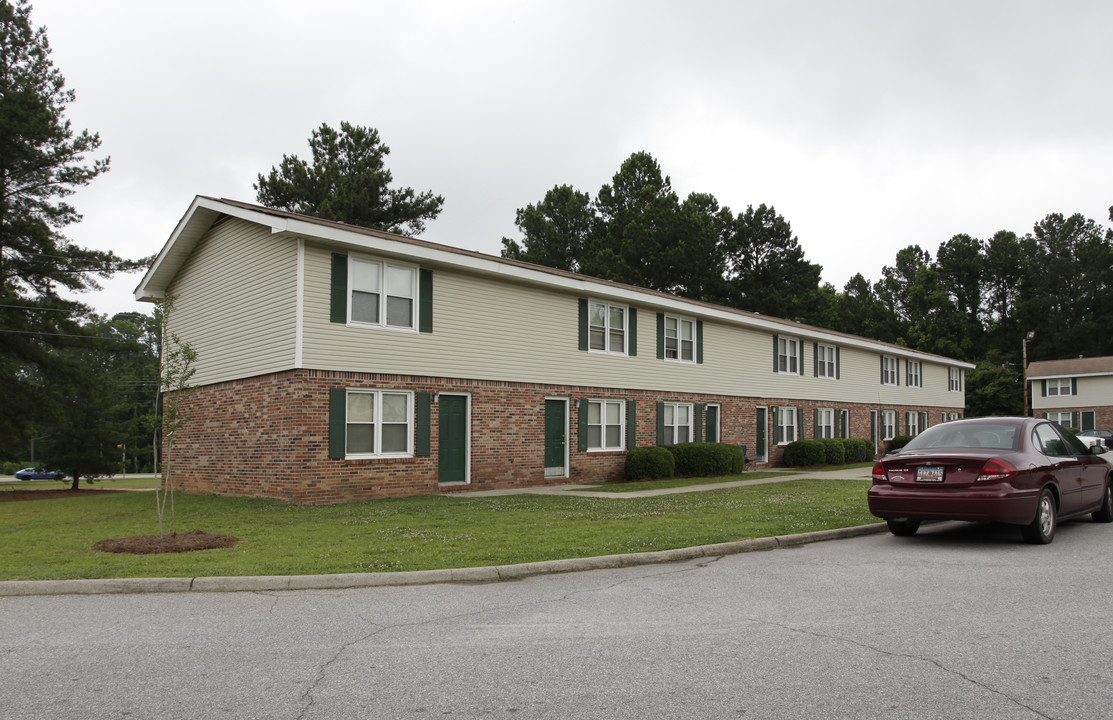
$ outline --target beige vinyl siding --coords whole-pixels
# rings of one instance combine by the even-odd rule
[[[578,350],[578,300],[596,297],[589,292],[579,295],[522,284],[511,278],[491,278],[433,267],[433,333],[350,327],[329,321],[331,249],[307,243],[305,254],[304,331],[304,368],[626,388],[794,399],[814,399],[842,403],[865,402],[948,406],[961,405],[962,393],[947,393],[947,367],[923,362],[924,388],[883,388],[879,381],[879,353],[845,348],[841,350],[841,380],[816,379],[812,374],[812,341],[805,340],[805,375],[782,376],[772,371],[772,332],[715,321],[704,321],[704,363],[698,364],[667,362],[656,358],[656,307],[638,305],[638,352],[636,357],[587,352]]]
[[[201,385],[290,369],[294,365],[297,274],[297,240],[272,236],[268,228],[238,220],[230,220],[218,225],[207,233],[178,273],[168,291],[177,298],[171,318],[172,329],[198,353],[194,383]]]
[[[1105,407],[1113,405],[1113,377],[1107,376],[1077,377],[1078,395],[1056,396],[1042,396],[1042,380],[1031,380],[1031,398],[1033,410],[1075,409],[1089,407]]]

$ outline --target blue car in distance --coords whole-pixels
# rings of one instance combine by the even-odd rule
[[[15,472],[14,477],[18,480],[60,480],[66,477],[65,473],[58,471],[48,471],[41,468],[26,468]]]

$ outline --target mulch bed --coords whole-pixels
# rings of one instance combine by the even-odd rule
[[[240,540],[236,536],[212,534],[201,530],[192,530],[184,533],[171,533],[163,535],[147,535],[105,539],[94,544],[93,548],[98,551],[136,554],[177,553],[231,547]],[[57,490],[0,490],[0,502],[69,498],[128,491],[111,489],[82,489],[76,490],[61,489]]]
[[[156,535],[134,536],[101,540],[94,544],[93,548],[98,551],[135,554],[176,553],[230,547],[240,540],[236,536],[211,534],[201,530],[193,530],[183,533],[172,533],[160,536]]]

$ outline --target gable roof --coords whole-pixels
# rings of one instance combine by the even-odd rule
[[[1029,364],[1027,371],[1028,380],[1070,377],[1113,375],[1113,355],[1104,357],[1080,358],[1033,362]]]
[[[425,266],[451,268],[494,277],[644,306],[665,312],[671,311],[777,333],[785,333],[821,342],[839,343],[908,358],[919,359],[972,369],[973,364],[896,345],[773,317],[681,297],[657,291],[512,259],[504,258],[391,233],[228,199],[196,196],[135,290],[135,296],[138,301],[156,302],[164,297],[166,290],[205,233],[222,217],[233,217],[269,227],[273,235],[307,238],[344,249],[368,250],[376,253],[416,260]]]

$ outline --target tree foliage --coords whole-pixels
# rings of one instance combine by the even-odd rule
[[[66,108],[76,97],[53,62],[45,28],[35,28],[30,20],[31,6],[24,0],[0,2],[0,394],[8,408],[38,407],[49,400],[42,388],[74,376],[75,349],[88,345],[87,337],[99,331],[95,323],[88,323],[89,308],[63,296],[62,292],[98,289],[97,279],[142,267],[147,260],[124,260],[110,252],[90,250],[71,244],[63,230],[82,218],[66,198],[109,168],[109,158],[89,158],[100,146],[99,134],[74,130],[66,116]],[[20,447],[34,435],[26,414],[17,412],[0,413],[0,451],[10,451],[13,443]]]
[[[419,193],[411,188],[392,188],[393,176],[384,162],[391,149],[382,143],[377,130],[342,122],[338,131],[324,123],[312,133],[309,142],[312,158],[310,163],[293,155],[284,155],[281,163],[265,176],[260,174],[255,185],[258,202],[267,206],[360,226],[413,236],[423,233],[426,221],[434,220],[441,211],[445,198],[427,191]]]
[[[708,193],[694,193],[681,203],[669,180],[648,152],[634,153],[594,198],[568,186],[554,187],[540,203],[518,210],[517,223],[522,240],[502,239],[504,256],[818,326],[975,363],[978,367],[967,374],[968,414],[1023,413],[1021,339],[1031,330],[1036,338],[1028,347],[1030,360],[1044,360],[1083,356],[1113,355],[1113,339],[1107,331],[1107,291],[1113,287],[1113,230],[1080,215],[1048,214],[1023,236],[1005,229],[984,240],[962,233],[942,242],[935,255],[915,244],[900,249],[875,283],[857,273],[840,291],[820,281],[821,267],[808,261],[789,221],[765,203],[735,214]]]

